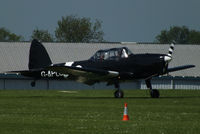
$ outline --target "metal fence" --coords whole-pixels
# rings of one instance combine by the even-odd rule
[[[114,89],[114,86],[106,86],[106,83],[98,83],[94,85],[90,86],[80,83],[74,81],[60,80],[51,80],[45,79],[41,80],[37,80],[36,83],[35,87],[32,87],[30,83],[35,80],[25,77],[18,75],[8,75],[0,74],[0,89],[4,90],[9,89],[21,89],[25,90],[32,89],[42,89],[46,90],[50,89],[55,90],[71,90],[80,89],[78,90],[85,89]],[[152,85],[153,89],[200,89],[200,77],[179,77],[164,76],[160,77],[156,77],[152,79]],[[147,89],[146,85],[144,80],[139,80],[137,81],[128,82],[122,83],[120,85],[122,90],[123,89]]]

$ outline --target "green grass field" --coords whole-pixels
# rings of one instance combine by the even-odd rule
[[[160,90],[161,98],[155,99],[150,98],[147,90],[124,90],[125,98],[121,99],[117,99],[113,98],[113,94],[114,90],[78,90],[70,92],[62,92],[55,90],[0,90],[0,134],[200,134],[200,90]],[[130,120],[126,122],[122,121],[124,106],[125,101],[128,103],[128,113]]]

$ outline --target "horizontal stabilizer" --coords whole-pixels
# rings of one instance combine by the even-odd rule
[[[22,75],[28,77],[32,77],[37,78],[37,75],[35,74],[39,73],[40,74],[41,69],[34,69],[30,70],[26,70],[12,71],[8,71],[3,73],[5,74],[9,74]]]
[[[12,74],[21,75],[28,74],[32,71],[26,70],[21,70],[19,71],[8,71],[3,73],[6,74]]]
[[[167,73],[177,71],[191,68],[195,67],[195,65],[186,65],[182,66],[179,66],[171,68],[169,68],[167,69]]]

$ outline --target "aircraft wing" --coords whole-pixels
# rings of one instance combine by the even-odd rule
[[[47,67],[47,70],[54,71],[62,74],[66,74],[70,76],[68,77],[74,79],[77,81],[82,82],[88,84],[92,84],[98,81],[106,81],[111,78],[117,77],[119,74],[119,72],[113,71],[109,71],[101,69],[89,68],[81,67],[65,66],[49,66],[51,67]]]
[[[169,68],[167,69],[167,73],[177,71],[191,68],[195,67],[195,65],[182,65],[184,66],[179,66],[171,68]]]
[[[100,75],[108,75],[112,77],[115,77],[119,75],[119,72],[113,71],[109,71],[101,69],[87,68],[68,66],[51,66],[46,69],[48,70],[54,71],[65,74],[80,75],[86,73],[94,73]]]

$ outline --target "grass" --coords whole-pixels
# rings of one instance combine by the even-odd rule
[[[158,99],[151,99],[147,90],[124,90],[125,98],[121,99],[117,99],[113,98],[113,90],[78,90],[71,92],[62,92],[55,90],[0,90],[0,134],[76,134],[200,134],[200,90],[160,90],[161,97]],[[126,122],[122,121],[124,105],[126,101],[128,104],[128,113],[130,120]]]

